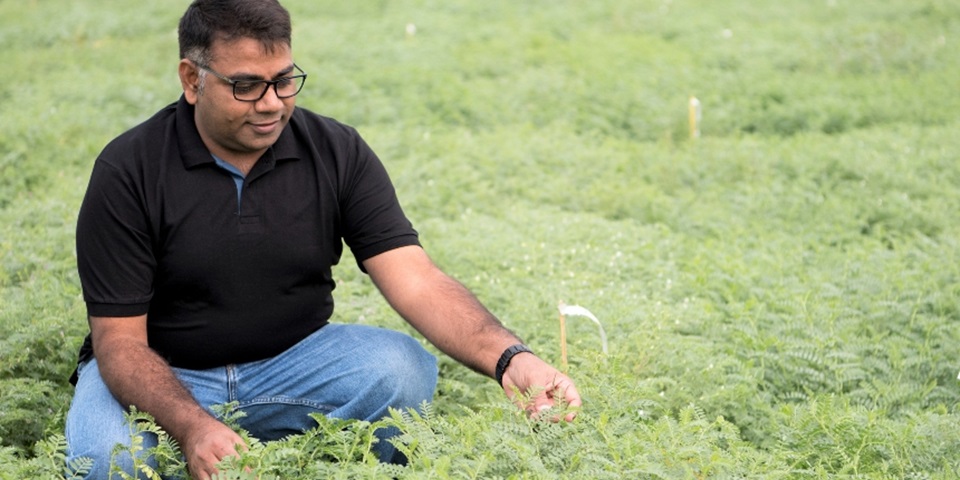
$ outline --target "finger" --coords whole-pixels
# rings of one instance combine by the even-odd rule
[[[224,455],[221,453],[216,454],[209,454],[205,455],[201,458],[198,458],[191,463],[194,465],[193,477],[198,480],[212,480],[220,471],[215,467],[224,458],[231,455]],[[192,464],[188,461],[188,467]]]
[[[567,404],[575,410],[569,413],[565,418],[566,421],[572,421],[577,415],[577,411],[582,405],[582,398],[576,387],[571,382],[564,392],[565,397]]]
[[[559,388],[562,396],[569,407],[580,407],[582,404],[581,396],[573,383],[568,381]]]
[[[573,383],[569,378],[564,376],[555,378],[553,383],[545,393],[546,397],[542,403],[537,407],[539,411],[547,408],[556,406],[557,402],[562,401],[568,407],[576,408],[582,405],[582,401],[580,395]],[[574,411],[568,413],[562,418],[566,421],[572,421],[576,416],[578,412]],[[560,416],[555,416],[550,421],[560,421]]]
[[[534,418],[539,417],[542,413],[555,407],[555,402],[551,394],[551,390],[546,390],[546,389],[541,392],[531,399],[530,404],[527,409],[528,413]]]
[[[190,468],[188,463],[188,471],[190,472],[191,476],[194,480],[211,480],[211,476],[207,472],[200,468]]]
[[[199,467],[195,473],[194,472],[194,477],[199,480],[209,480],[213,479],[215,475],[220,472],[211,464]]]

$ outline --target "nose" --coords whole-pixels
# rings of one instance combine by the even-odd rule
[[[275,84],[267,88],[267,90],[263,96],[255,103],[255,107],[258,112],[272,112],[283,108],[284,106],[283,100],[279,98]]]

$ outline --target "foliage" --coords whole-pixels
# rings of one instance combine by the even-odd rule
[[[610,333],[610,355],[602,356],[596,330],[586,323],[569,322],[570,371],[586,402],[571,425],[526,418],[506,400],[497,386],[442,355],[436,401],[419,414],[401,411],[375,424],[318,418],[317,429],[272,443],[249,439],[250,449],[224,468],[226,478],[700,478],[955,478],[959,475],[960,369],[960,247],[956,215],[960,205],[955,79],[960,77],[960,57],[951,54],[960,35],[960,5],[943,0],[773,2],[660,0],[567,2],[448,1],[349,2],[286,0],[294,19],[296,60],[310,75],[298,103],[357,127],[387,165],[406,210],[434,261],[465,283],[543,357],[559,364],[558,300],[587,306]],[[0,60],[12,74],[0,84],[0,423],[0,478],[71,478],[90,468],[82,460],[64,468],[63,421],[73,389],[67,384],[86,325],[73,245],[73,225],[94,157],[105,143],[177,97],[175,24],[184,5],[52,0],[0,3]],[[348,255],[336,270],[337,321],[383,325],[412,332],[388,307]],[[376,463],[370,452],[376,428],[399,427],[398,447],[410,458],[406,468]],[[141,412],[131,426],[160,435],[161,474],[183,474],[176,444]],[[688,140],[686,102],[694,94],[704,106],[700,140]]]
[[[64,436],[58,433],[36,442],[33,456],[27,459],[21,458],[13,447],[0,447],[0,463],[3,467],[0,471],[0,479],[6,480],[35,479],[44,479],[79,480],[91,469],[92,463],[91,459],[80,458],[68,463],[65,456],[66,440]]]

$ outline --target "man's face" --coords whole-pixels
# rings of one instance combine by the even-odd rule
[[[207,71],[202,90],[196,77],[199,72],[191,61],[182,61],[181,66],[181,78],[183,82],[186,100],[195,106],[195,121],[202,140],[213,154],[227,161],[244,163],[253,162],[275,143],[283,129],[287,124],[295,106],[295,97],[279,99],[271,86],[260,100],[251,103],[234,99],[232,85]],[[266,50],[258,40],[242,38],[230,42],[216,41],[211,49],[212,59],[209,68],[233,80],[273,80],[295,74],[292,56],[289,45],[278,44],[271,50]]]

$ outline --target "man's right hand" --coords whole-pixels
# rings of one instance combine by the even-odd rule
[[[194,480],[210,480],[214,474],[218,472],[216,465],[225,458],[231,456],[236,456],[238,452],[247,450],[247,446],[241,437],[231,429],[222,423],[211,418],[211,422],[205,422],[186,434],[183,440],[182,449],[186,459],[189,472]]]
[[[178,441],[185,456],[190,473],[196,480],[209,480],[216,471],[215,465],[226,457],[237,455],[237,448],[247,449],[242,438],[200,406],[163,358],[150,348],[147,341],[147,315],[134,317],[90,317],[90,323],[94,352],[104,382],[121,405],[130,405],[153,416],[157,424]]]

